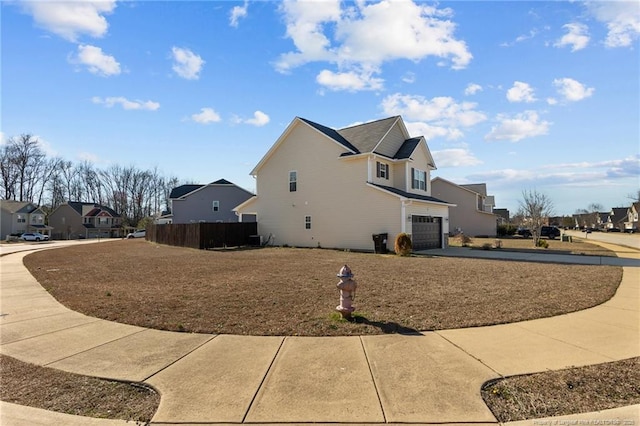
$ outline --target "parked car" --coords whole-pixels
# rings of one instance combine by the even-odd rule
[[[554,226],[542,226],[540,232],[540,237],[546,237],[550,239],[554,239],[562,234],[561,233],[560,229]],[[522,229],[518,229],[517,233],[525,238],[531,238],[532,234],[531,230],[524,228],[520,228]]]
[[[20,238],[24,241],[37,241],[35,242],[44,241],[48,241],[50,236],[39,233],[23,233]]]
[[[620,232],[622,231],[618,228],[607,228],[606,231],[609,232]]]
[[[146,230],[144,229],[140,230],[137,230],[133,232],[128,234],[126,238],[128,239],[137,238],[142,238],[146,237]]]

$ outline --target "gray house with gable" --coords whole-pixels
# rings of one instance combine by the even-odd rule
[[[182,185],[173,189],[170,194],[170,198],[173,224],[183,224],[203,222],[238,222],[238,217],[233,209],[254,196],[254,194],[224,179],[207,184],[190,184]],[[251,221],[251,218],[245,217],[243,221]]]

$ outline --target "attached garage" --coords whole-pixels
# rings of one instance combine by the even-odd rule
[[[413,250],[438,249],[442,247],[442,218],[440,217],[413,215],[412,218],[412,236]]]

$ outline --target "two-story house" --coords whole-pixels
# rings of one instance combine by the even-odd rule
[[[51,227],[45,224],[45,213],[39,207],[32,203],[28,202],[23,202],[12,200],[0,200],[0,235],[3,239],[12,234],[16,236],[26,232],[38,232],[44,234],[49,234]]]
[[[457,233],[463,232],[466,236],[495,236],[497,232],[497,217],[493,211],[495,204],[493,196],[487,195],[486,183],[474,184],[465,184],[459,185],[440,177],[437,177],[432,180],[432,193],[435,197],[448,200],[457,205],[449,210],[449,225],[451,230]]]
[[[631,233],[638,232],[638,226],[640,210],[640,202],[635,202],[627,209],[627,217],[624,223],[624,227],[623,231]]]
[[[604,222],[603,227],[609,229],[615,228],[621,230],[621,231],[625,229],[625,222],[628,217],[628,209],[624,207],[614,207],[606,216],[605,224]]]
[[[116,238],[122,236],[122,217],[109,207],[93,203],[73,202],[67,202],[57,207],[49,216],[49,223],[55,230],[52,235],[54,239],[67,239],[90,238]]]
[[[259,234],[267,244],[306,247],[318,247],[369,250],[374,249],[373,235],[387,234],[386,249],[393,249],[395,235],[403,232],[411,235],[414,249],[446,247],[449,228],[449,203],[431,196],[430,173],[436,167],[424,137],[411,137],[399,115],[376,121],[336,130],[297,116],[251,172],[256,180],[257,195],[235,208],[242,218],[246,214],[256,215]]]
[[[207,185],[193,184],[182,185],[172,189],[169,197],[171,205],[171,223],[180,224],[203,222],[238,222],[238,217],[232,209],[255,195],[254,194],[224,179],[220,179]],[[250,221],[250,217],[246,217],[245,222]]]

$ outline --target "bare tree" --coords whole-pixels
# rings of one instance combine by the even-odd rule
[[[524,190],[522,194],[523,199],[519,202],[520,208],[518,213],[523,216],[530,228],[532,233],[534,246],[537,246],[540,235],[541,227],[546,224],[547,218],[553,214],[553,202],[544,194],[540,193],[535,190]]]

